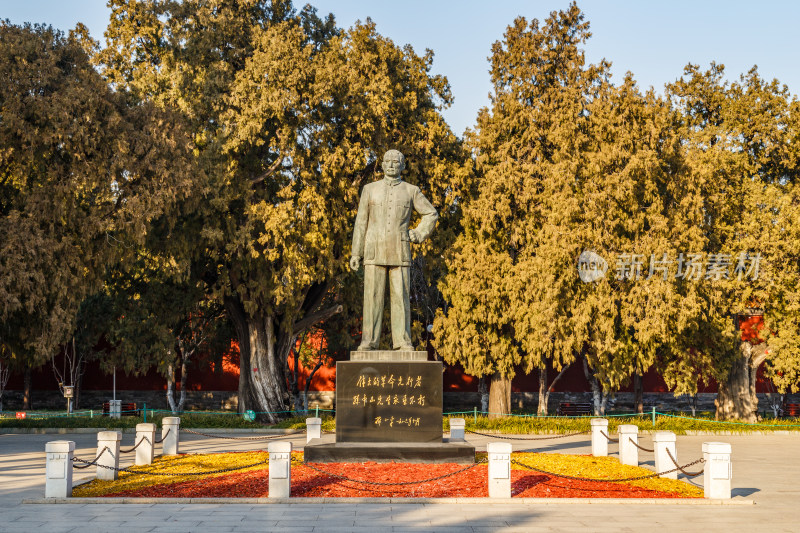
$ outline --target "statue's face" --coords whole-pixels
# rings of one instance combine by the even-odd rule
[[[391,178],[395,178],[399,177],[404,167],[401,156],[397,153],[393,152],[388,152],[384,157],[382,167],[386,176]]]

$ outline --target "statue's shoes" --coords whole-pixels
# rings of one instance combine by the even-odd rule
[[[414,347],[409,345],[410,346],[402,346],[398,348],[397,347],[397,351],[415,351]]]
[[[363,346],[359,346],[356,351],[371,351],[374,349],[367,345],[368,346],[361,345]]]

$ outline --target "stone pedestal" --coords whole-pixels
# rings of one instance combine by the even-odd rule
[[[337,362],[336,411],[336,442],[332,444],[307,444],[303,460],[310,462],[376,461],[380,462],[399,461],[437,463],[451,462],[474,463],[474,447],[463,441],[444,441],[442,437],[442,362],[427,361],[427,352],[417,351],[351,351],[351,361]]]
[[[311,463],[364,462],[370,461],[380,463],[400,462],[438,464],[445,463],[470,464],[474,463],[476,449],[465,441],[459,442],[442,442],[435,443],[359,442],[342,442],[319,444],[307,444],[304,450],[304,461]]]
[[[121,434],[119,431],[102,431],[97,434],[98,443],[97,448],[97,453],[99,457],[96,464],[96,477],[100,480],[116,480],[118,476]],[[107,446],[108,450],[104,450]]]
[[[512,444],[504,442],[492,442],[487,444],[488,466],[488,490],[490,498],[511,498],[510,457],[512,450]]]
[[[281,442],[270,442],[268,445],[269,461],[268,478],[268,498],[289,498],[291,487],[291,461],[292,443],[288,441]]]
[[[592,455],[596,457],[604,457],[608,455],[608,440],[606,436],[608,433],[608,420],[603,418],[594,418],[590,420],[591,428],[591,437]]]
[[[46,443],[46,475],[45,498],[64,498],[71,497],[72,493],[73,467],[72,461],[75,448],[75,441],[52,441]]]
[[[465,418],[449,418],[450,434],[450,442],[463,441],[465,440]]]
[[[395,361],[362,361],[337,362],[336,383],[336,442],[442,442],[442,363],[436,362],[403,360]]]
[[[306,418],[307,432],[307,444],[313,440],[321,438],[321,428],[322,422],[321,418],[316,417]]]
[[[638,449],[636,446],[638,443],[638,427],[635,425],[620,425],[618,428],[619,450],[619,460],[623,465],[639,466]]]
[[[705,460],[704,467],[704,497],[715,499],[731,499],[732,468],[731,457],[731,446],[729,443],[715,442],[704,442],[702,446],[703,459]]]
[[[162,455],[166,456],[171,455],[177,455],[179,452],[179,441],[180,417],[164,417],[162,420],[162,432],[161,436],[162,442]]]
[[[668,431],[658,431],[652,436],[655,460],[655,469],[657,473],[665,472],[676,469],[675,463],[678,459],[676,448],[676,436],[674,432]],[[676,471],[660,476],[664,478],[677,479],[679,473]]]
[[[154,446],[156,427],[155,423],[141,423],[136,425],[136,434],[135,443],[137,445],[135,452],[135,465],[141,465],[152,464],[154,457]]]
[[[410,361],[423,362],[428,361],[428,353],[425,351],[407,351],[385,350],[372,350],[370,351],[351,351],[350,356],[350,361],[369,361],[373,362],[382,361],[389,361],[393,362],[402,361]]]

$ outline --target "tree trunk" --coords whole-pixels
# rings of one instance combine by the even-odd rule
[[[23,381],[23,410],[31,409],[32,380],[32,369],[26,365],[24,370]]]
[[[540,369],[539,404],[537,414],[546,416],[548,413],[550,395],[554,390],[556,384],[566,372],[570,365],[568,364],[562,367],[562,368],[549,386],[547,386],[547,368]],[[544,373],[542,376],[542,369]],[[544,392],[541,391],[545,388]]]
[[[547,377],[548,373],[546,363],[539,370],[538,404],[537,409],[537,414],[542,415],[547,415]]]
[[[638,368],[634,372],[633,378],[634,400],[635,412],[641,414],[643,413],[643,377]]]
[[[757,422],[758,399],[755,391],[756,376],[758,368],[767,356],[767,348],[766,343],[754,346],[748,342],[741,342],[739,348],[740,356],[736,358],[726,378],[719,381],[718,395],[715,401],[717,420],[738,420],[750,423]]]
[[[487,382],[487,378],[484,376],[479,379],[478,386],[478,390],[480,397],[480,411],[483,413],[487,413],[489,410],[489,394]]]
[[[592,392],[593,400],[593,411],[595,416],[600,416],[604,414],[607,395],[602,389],[598,380],[590,371],[587,359],[584,356],[583,361],[584,374],[589,384]]]
[[[324,360],[323,358],[319,358],[316,363],[314,367],[311,371],[305,383],[304,392],[304,404],[303,406],[306,413],[308,412],[308,397],[311,384],[314,376],[319,369],[322,365]]]
[[[225,297],[226,308],[237,332],[240,351],[239,411],[243,412],[248,409],[256,410],[258,421],[270,423],[275,423],[286,413],[289,403],[289,393],[285,372],[287,355],[291,346],[292,332],[285,331],[273,315],[258,313],[254,316],[247,313],[238,297]]]
[[[293,357],[293,371],[290,371],[289,376],[289,382],[291,394],[293,401],[293,410],[298,413],[302,408],[303,401],[300,396],[299,389],[300,365],[300,349],[296,345],[290,350]]]
[[[72,409],[75,410],[79,409],[80,399],[84,362],[84,357],[82,353],[79,358],[76,349],[75,339],[73,335],[72,342],[73,354],[75,365],[73,372],[72,371],[73,376],[72,383],[74,386],[72,405]]]
[[[179,399],[177,407],[179,413],[183,412],[185,403],[186,395],[186,389],[188,381],[188,361],[191,356],[191,352],[182,356],[181,365],[180,392]]]
[[[174,399],[175,377],[174,367],[172,363],[170,363],[167,368],[167,385],[166,398],[172,414],[178,414],[178,409]]]
[[[10,369],[8,364],[4,364],[3,358],[0,358],[0,414],[3,410],[3,399],[5,391],[6,386],[8,382],[10,374]]]
[[[491,377],[491,381],[489,391],[489,403],[488,410],[490,419],[500,416],[510,414],[511,410],[511,379],[499,373],[494,373]]]
[[[76,377],[74,391],[73,406],[73,410],[77,410],[80,409],[80,400],[82,385],[82,380],[83,372],[79,372]]]

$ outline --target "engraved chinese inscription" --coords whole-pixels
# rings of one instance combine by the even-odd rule
[[[441,362],[367,362],[351,361],[337,363],[337,442],[389,441],[394,442],[426,442],[441,441],[442,385]]]

